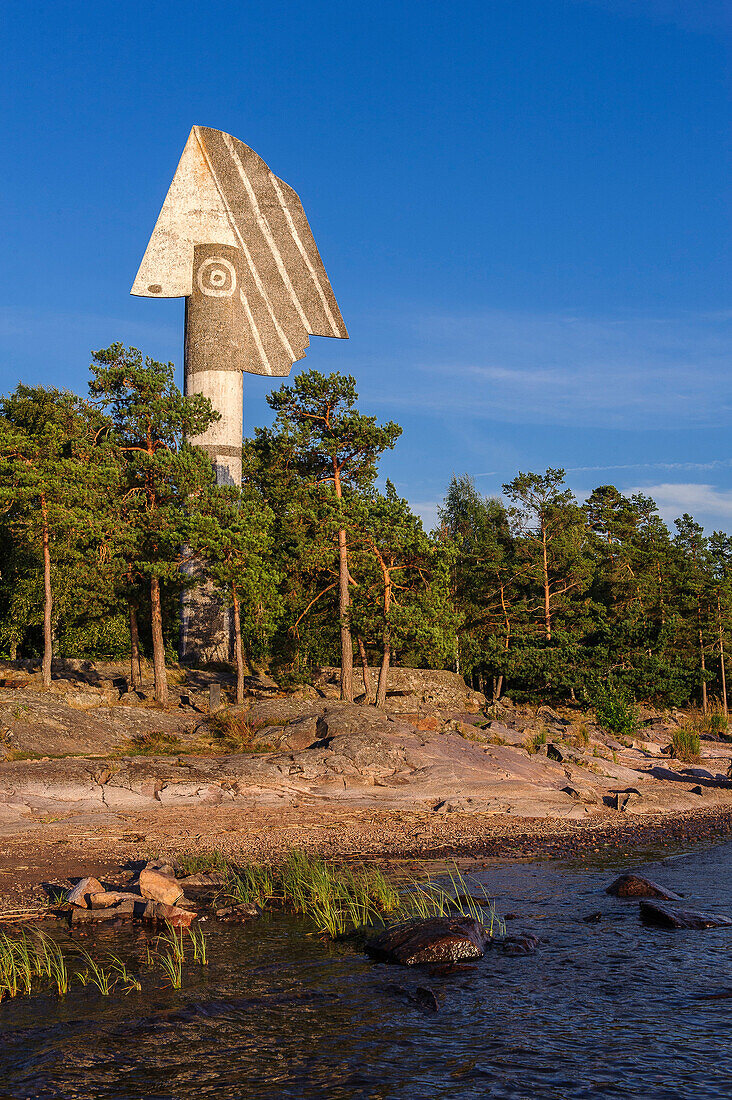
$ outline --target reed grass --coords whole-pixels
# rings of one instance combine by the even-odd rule
[[[117,975],[117,984],[121,982],[125,993],[136,992],[140,992],[142,987],[138,978],[128,970],[126,964],[117,956],[110,953],[108,957],[110,962],[110,968],[111,972]]]
[[[204,966],[208,965],[207,944],[207,938],[202,929],[190,926],[188,930],[188,934],[193,950],[194,961],[199,963]]]
[[[231,870],[224,889],[226,898],[237,903],[257,902],[261,907],[280,908],[304,917],[314,925],[316,931],[334,939],[354,931],[410,918],[455,915],[471,916],[487,924],[492,930],[497,918],[494,905],[481,884],[466,880],[455,865],[446,874],[449,885],[430,879],[413,879],[397,887],[377,869],[354,866],[313,857],[294,849],[282,863],[274,866],[248,865]]]
[[[176,857],[176,863],[181,874],[185,876],[194,874],[215,872],[224,873],[228,871],[228,864],[222,852],[216,849],[193,852],[185,852]]]
[[[78,976],[83,985],[92,985],[96,987],[102,996],[108,996],[114,987],[116,979],[112,968],[107,969],[93,958],[87,949],[79,948],[79,954],[85,961],[88,967],[83,971],[79,971]]]

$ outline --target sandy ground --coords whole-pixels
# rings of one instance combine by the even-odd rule
[[[453,856],[478,864],[495,858],[579,858],[592,860],[608,854],[628,861],[679,847],[718,841],[732,834],[732,797],[728,806],[677,814],[647,815],[640,819],[604,810],[582,821],[523,819],[486,814],[453,813],[441,818],[422,812],[298,808],[258,809],[254,812],[222,807],[113,814],[75,815],[16,833],[0,842],[0,912],[37,907],[47,897],[43,884],[68,885],[68,879],[88,874],[105,875],[143,859],[190,851],[217,850],[236,861],[275,859],[295,847],[328,857],[375,860],[384,865]]]

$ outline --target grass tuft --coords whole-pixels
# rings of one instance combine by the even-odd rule
[[[672,737],[672,754],[674,758],[689,763],[694,763],[700,761],[700,734],[692,728],[684,727],[674,730]]]

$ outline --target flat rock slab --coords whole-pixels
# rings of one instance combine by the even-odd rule
[[[630,873],[622,875],[606,888],[606,894],[622,898],[655,898],[676,901],[682,900],[680,895],[642,876]]]
[[[197,916],[194,912],[152,900],[146,900],[138,895],[120,894],[118,900],[101,908],[89,909],[73,908],[71,912],[71,924],[75,925],[80,923],[99,922],[121,919],[136,919],[153,923],[166,923],[174,927],[187,928]]]
[[[403,922],[386,929],[367,942],[365,949],[367,954],[378,960],[409,966],[438,963],[453,963],[465,959],[483,957],[486,943],[491,938],[488,930],[478,921],[471,917],[419,919]]]
[[[723,915],[707,913],[692,909],[684,909],[654,902],[640,901],[640,916],[643,923],[654,926],[669,929],[704,929],[718,927],[732,926],[732,919]]]

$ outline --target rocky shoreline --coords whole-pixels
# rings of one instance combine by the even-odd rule
[[[91,859],[100,873],[134,860],[216,848],[232,858],[268,861],[296,847],[326,857],[373,860],[583,858],[715,842],[732,833],[732,740],[723,733],[702,740],[699,760],[674,759],[674,734],[688,719],[683,713],[641,709],[638,731],[618,741],[578,707],[516,706],[509,699],[493,705],[450,672],[396,668],[385,710],[337,701],[336,671],[325,669],[312,685],[285,693],[267,677],[249,678],[245,706],[212,710],[212,685],[227,695],[226,674],[181,669],[175,705],[163,712],[150,703],[145,691],[129,692],[120,666],[69,662],[59,670],[51,693],[41,692],[33,667],[0,666],[0,740],[5,750],[0,763],[0,908],[31,903],[37,883],[86,872]]]

